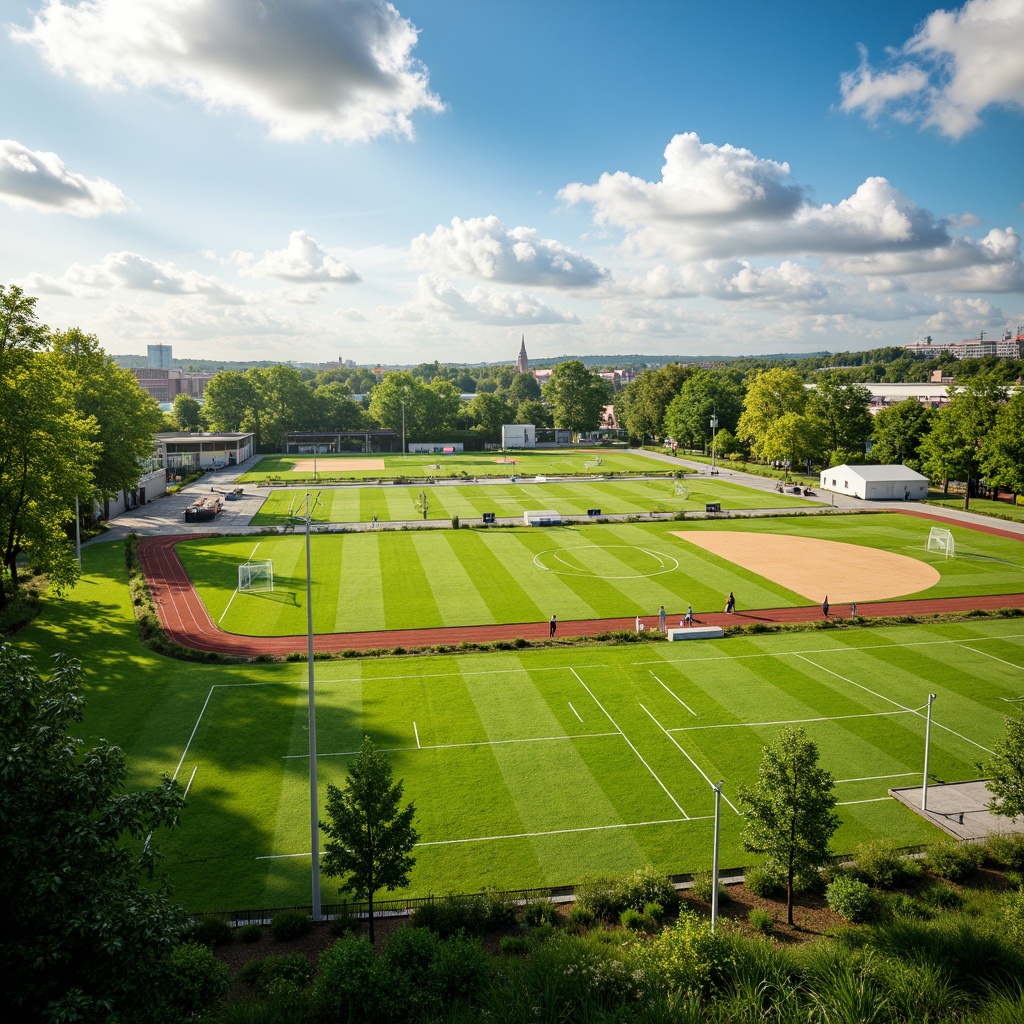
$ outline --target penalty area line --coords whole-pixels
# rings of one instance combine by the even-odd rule
[[[690,713],[696,717],[699,717],[695,711],[694,711],[657,676],[652,670],[649,670],[654,679]]]

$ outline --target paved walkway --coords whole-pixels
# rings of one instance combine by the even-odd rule
[[[922,787],[890,789],[889,794],[922,817],[958,840],[983,839],[996,833],[1024,833],[1024,817],[1011,819],[993,814],[987,807],[993,795],[987,790],[985,780],[979,781],[951,783],[930,783],[927,792],[927,810],[922,809]]]

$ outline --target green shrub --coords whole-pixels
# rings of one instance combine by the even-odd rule
[[[772,916],[766,909],[755,907],[748,912],[748,920],[751,926],[755,931],[765,935],[769,934],[773,931],[774,925]]]
[[[502,954],[512,956],[521,956],[526,954],[530,948],[530,941],[526,936],[518,935],[506,935],[501,937],[500,942],[500,950]]]
[[[577,902],[572,905],[566,918],[566,928],[574,934],[578,934],[592,927],[596,919],[594,913],[586,907]]]
[[[1007,894],[1003,908],[1003,917],[1007,936],[1011,943],[1024,952],[1024,886],[1020,886],[1015,892]]]
[[[342,937],[320,955],[314,986],[314,1000],[319,1017],[326,1020],[349,1021],[377,1021],[385,1019],[385,1010],[391,1003],[391,987],[389,975],[381,966],[372,946],[367,939],[349,934]]]
[[[261,941],[263,929],[261,925],[255,922],[251,922],[239,928],[237,934],[240,941],[244,943],[254,943]]]
[[[496,892],[488,892],[480,895],[468,896],[450,896],[416,908],[412,916],[412,925],[429,928],[442,937],[452,936],[461,931],[475,935],[490,930],[497,930],[514,926],[517,920],[517,906]]]
[[[528,903],[523,909],[523,922],[529,926],[533,927],[543,923],[556,924],[559,919],[558,908],[551,900],[538,900]]]
[[[720,930],[712,934],[710,922],[701,920],[693,913],[683,912],[674,926],[664,929],[655,937],[637,946],[635,952],[637,966],[644,972],[648,984],[663,992],[692,990],[706,993],[722,981],[732,961],[731,942]]]
[[[392,968],[403,971],[420,978],[428,971],[442,942],[436,933],[425,927],[403,927],[396,930],[384,945],[382,956]]]
[[[297,910],[286,910],[278,913],[271,920],[271,932],[274,939],[280,941],[289,941],[307,933],[312,928],[312,920],[309,915]]]
[[[856,876],[872,886],[882,888],[891,888],[899,885],[909,878],[921,876],[921,867],[919,863],[900,854],[893,843],[887,839],[879,839],[861,844],[855,851]]]
[[[666,914],[674,914],[679,908],[679,897],[671,881],[664,875],[659,873],[652,866],[647,866],[619,879],[616,888],[618,900],[623,908],[628,906],[641,911],[648,903],[659,903]]]
[[[205,918],[195,920],[190,924],[185,937],[188,942],[199,943],[211,948],[230,943],[234,936],[233,930],[226,920],[218,918]]]
[[[956,882],[960,881],[975,871],[981,865],[984,855],[984,849],[980,846],[972,844],[961,844],[950,840],[937,843],[930,847],[927,853],[926,863],[929,870],[940,877]]]
[[[785,892],[785,875],[780,865],[773,862],[768,862],[762,865],[749,868],[745,873],[745,885],[753,894],[766,899],[778,896]]]
[[[1024,871],[1024,833],[998,833],[988,837],[985,844],[985,848],[988,855],[996,865],[1014,871]]]
[[[921,894],[921,900],[928,906],[938,910],[957,910],[963,905],[963,897],[959,892],[943,884],[935,884],[924,890]]]
[[[615,879],[607,877],[592,877],[583,880],[575,886],[576,907],[590,914],[596,920],[615,921],[624,907],[620,906]]]
[[[871,889],[866,883],[847,875],[839,875],[826,887],[826,900],[829,908],[847,920],[856,923],[863,922],[869,917],[874,906],[874,898]]]
[[[924,920],[930,919],[932,915],[931,910],[925,903],[914,898],[906,893],[898,892],[889,892],[881,895],[878,901],[879,907],[884,917]]]
[[[620,913],[620,922],[623,928],[633,931],[642,931],[647,930],[644,925],[644,915],[639,911],[632,907],[628,907]]]
[[[196,1016],[213,1005],[229,988],[231,981],[230,971],[214,954],[207,945],[196,942],[186,942],[177,946],[171,953],[171,963],[175,981],[175,1003],[187,1016]]]
[[[479,940],[462,935],[458,935],[444,941],[438,950],[430,970],[428,987],[446,1008],[456,1002],[467,1003],[477,1002],[486,989],[491,967],[490,959]]]
[[[239,969],[238,976],[239,980],[263,993],[279,988],[282,983],[298,987],[308,984],[310,977],[310,968],[304,953],[294,952],[285,955],[268,957],[258,960],[249,961]]]
[[[702,902],[711,904],[714,893],[714,885],[711,872],[701,872],[693,876],[692,883],[692,891],[695,897]],[[726,901],[730,898],[725,887],[719,881],[718,886],[718,897],[720,903]]]

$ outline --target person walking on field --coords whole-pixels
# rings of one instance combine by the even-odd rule
[[[822,603],[822,607],[823,617],[827,618],[829,614],[829,603],[828,599],[826,595]]]
[[[666,610],[664,605],[661,605],[659,611],[659,628],[661,632],[666,632]]]
[[[557,617],[553,614],[551,617],[549,624],[549,637],[552,638],[556,635],[557,621]]]
[[[734,613],[735,609],[735,599],[733,594],[730,590],[727,600],[725,611],[730,614]]]
[[[690,628],[693,624],[693,618],[692,605],[688,604],[686,613],[685,618],[685,625]]]

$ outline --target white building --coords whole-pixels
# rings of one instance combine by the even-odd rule
[[[502,425],[502,448],[534,448],[536,444],[536,430],[533,424],[523,424],[509,425]]]
[[[903,465],[860,465],[852,466],[844,464],[821,471],[819,484],[822,489],[867,500],[921,500],[927,497],[928,478]]]

